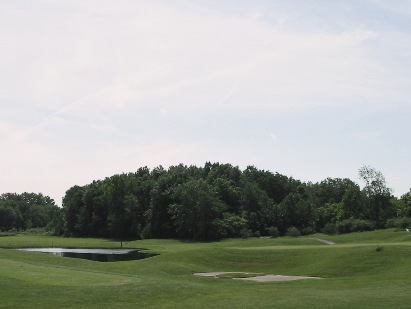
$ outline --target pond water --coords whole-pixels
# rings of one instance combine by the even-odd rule
[[[76,258],[80,258],[85,259],[102,262],[110,262],[123,261],[143,259],[157,255],[140,252],[141,249],[103,249],[81,248],[22,248],[17,250],[36,252],[40,252],[47,253],[64,257]]]

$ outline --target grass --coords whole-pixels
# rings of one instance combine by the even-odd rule
[[[0,249],[0,308],[137,308],[343,308],[409,308],[411,303],[409,288],[411,279],[411,236],[406,232],[390,230],[379,231],[332,236],[318,235],[296,238],[274,238],[230,239],[217,242],[193,242],[173,240],[145,240],[123,243],[123,247],[144,248],[160,255],[144,260],[105,263],[69,258],[64,258],[43,253]],[[0,248],[37,247],[78,247],[119,248],[120,242],[102,239],[72,238],[63,238],[48,236],[17,235],[0,237]],[[227,274],[224,280],[208,277],[193,276],[192,273],[210,271],[244,272],[266,274],[312,276],[326,278],[322,280],[310,280],[260,283],[229,279],[232,275]],[[329,246],[311,238],[319,238],[335,241],[337,245]],[[385,249],[380,251],[375,250],[377,245]]]

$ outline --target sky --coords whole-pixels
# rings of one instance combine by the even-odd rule
[[[366,164],[382,172],[395,196],[399,197],[411,188],[411,78],[411,0],[405,0],[277,0],[0,0],[0,192],[35,192],[50,196],[60,205],[65,192],[74,185],[83,185],[115,174],[133,172],[142,167],[170,166],[179,164],[203,166],[207,161],[232,164],[244,169],[249,165],[304,181],[318,182],[327,178],[349,178],[362,186],[357,170]]]

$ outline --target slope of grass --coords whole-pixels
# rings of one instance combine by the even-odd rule
[[[161,254],[144,260],[105,263],[69,258],[64,258],[43,253],[0,249],[0,308],[45,308],[49,307],[70,308],[274,308],[408,308],[411,301],[409,286],[411,282],[411,239],[407,233],[390,230],[381,231],[333,236],[319,235],[297,238],[287,238],[231,239],[218,242],[189,242],[174,240],[145,240],[122,243],[126,247],[147,249]],[[0,247],[46,247],[51,245],[65,247],[119,247],[119,242],[100,239],[83,239],[42,236],[18,235],[0,237]],[[194,272],[207,271],[252,272],[266,274],[317,276],[325,280],[310,280],[260,283],[227,279],[192,276]],[[335,241],[337,245],[329,246],[312,239],[316,237]],[[376,243],[383,247],[382,251],[375,251]]]

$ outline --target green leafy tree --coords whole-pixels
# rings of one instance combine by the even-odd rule
[[[25,192],[21,194],[11,193],[5,193],[0,196],[0,205],[1,209],[0,220],[0,229],[11,229],[24,230],[28,228],[44,228],[53,218],[56,209],[58,208],[51,198],[40,193],[39,194]]]
[[[358,185],[349,188],[345,193],[343,197],[341,202],[342,208],[342,214],[341,219],[357,218],[358,219],[365,219],[370,217],[370,210],[368,206],[368,202],[367,197],[365,193],[361,191]]]
[[[174,204],[170,206],[170,212],[179,237],[198,239],[207,239],[218,238],[216,220],[222,218],[222,214],[224,210],[224,205],[218,198],[216,193],[211,186],[207,184],[204,180],[200,179],[201,180],[191,180],[176,187],[173,191]]]
[[[342,219],[343,217],[344,210],[343,209],[343,203],[326,203],[318,208],[317,209],[317,218],[316,227],[321,230],[327,225],[330,224],[334,224]]]
[[[65,194],[62,205],[64,210],[65,226],[65,234],[67,235],[80,236],[76,233],[78,232],[76,227],[78,226],[77,222],[79,213],[84,206],[83,198],[83,194],[84,188],[79,186],[74,186],[67,190]]]
[[[281,223],[278,227],[283,234],[289,227],[294,227],[300,230],[307,227],[311,227],[315,226],[316,216],[315,207],[313,202],[308,198],[304,198],[304,195],[300,193],[291,193],[278,205],[279,209],[279,214],[281,218]]]
[[[274,174],[268,171],[259,170],[253,166],[248,166],[244,172],[244,177],[247,181],[255,183],[262,190],[266,193],[269,198],[273,200],[276,204],[280,203],[286,196],[292,192],[294,192],[301,183],[301,182],[280,174],[276,173]]]
[[[264,224],[263,210],[267,208],[267,204],[271,202],[266,193],[266,192],[259,188],[257,184],[253,182],[244,181],[243,186],[241,192],[241,204],[242,216],[247,220],[247,224],[249,229],[253,233],[257,233],[257,232],[261,234],[266,232]]]
[[[0,205],[0,231],[7,231],[13,229],[15,225],[16,215],[16,211],[12,207],[4,206]]]
[[[344,179],[338,178],[328,178],[318,183],[313,186],[313,191],[319,205],[323,205],[327,203],[340,203],[347,191],[354,187],[358,187],[359,186],[349,179],[345,178]]]
[[[411,188],[408,193],[403,194],[399,200],[397,214],[398,217],[411,217]]]
[[[369,219],[377,223],[377,227],[383,227],[386,221],[395,215],[395,208],[391,202],[391,189],[387,187],[386,183],[385,178],[381,172],[369,166],[364,166],[359,169],[359,177],[364,181],[365,185],[364,190],[368,198],[369,202]]]

